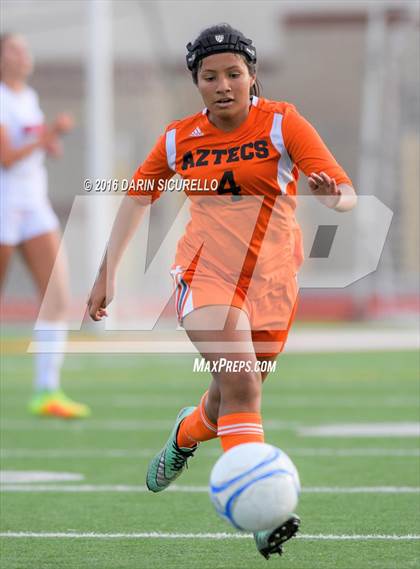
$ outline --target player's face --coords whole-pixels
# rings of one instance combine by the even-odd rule
[[[8,37],[3,42],[1,53],[1,75],[17,77],[21,79],[24,79],[29,76],[33,69],[33,60],[26,42],[23,37],[17,35]]]
[[[232,53],[222,53],[209,56],[202,60],[202,64],[198,72],[198,88],[205,104],[210,114],[223,120],[229,120],[244,113],[244,117],[248,113],[249,105],[250,89],[255,81],[255,77],[251,76],[247,66],[242,57]]]

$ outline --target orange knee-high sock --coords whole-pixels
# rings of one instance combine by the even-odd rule
[[[238,445],[251,442],[264,442],[264,434],[261,415],[257,413],[246,413],[235,413],[222,416],[218,418],[218,424],[217,434],[221,440],[222,447],[225,452],[231,448]]]
[[[177,443],[179,447],[190,448],[194,446],[199,442],[206,441],[217,437],[217,425],[211,422],[206,413],[205,406],[208,391],[203,396],[198,407],[197,407],[193,413],[188,416],[182,421],[177,434]]]

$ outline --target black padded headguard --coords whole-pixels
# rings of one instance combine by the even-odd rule
[[[247,38],[242,33],[222,33],[210,34],[197,40],[193,43],[188,43],[187,48],[188,52],[186,57],[187,67],[191,72],[197,65],[200,60],[207,56],[219,53],[230,52],[243,54],[251,64],[256,64],[257,59],[256,56],[256,49],[252,44],[252,40]]]

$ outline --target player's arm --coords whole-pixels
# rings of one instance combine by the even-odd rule
[[[74,121],[71,115],[63,113],[58,115],[50,127],[45,125],[42,131],[34,141],[23,145],[18,148],[14,148],[11,143],[10,138],[7,131],[7,127],[3,124],[0,125],[0,163],[3,168],[8,168],[17,162],[25,158],[31,154],[36,150],[41,149],[45,150],[50,156],[58,157],[62,154],[59,137],[69,132],[74,126]]]
[[[11,143],[6,126],[0,124],[0,163],[3,168],[8,168],[17,162],[25,158],[31,154],[36,150],[41,148],[45,148],[45,146],[48,142],[47,137],[45,134],[40,135],[35,141],[25,144],[18,148],[14,148]]]
[[[331,153],[314,127],[294,109],[288,109],[285,115],[283,131],[286,147],[292,159],[308,178],[308,186],[312,193],[327,207],[342,212],[351,210],[357,204],[357,196],[350,179]]]
[[[150,199],[146,198],[142,199],[135,199],[126,195],[123,199],[112,228],[111,234],[103,260],[100,267],[98,275],[88,300],[88,306],[90,317],[97,322],[107,315],[106,306],[111,302],[114,295],[115,281],[117,269],[121,259],[131,239],[144,216],[146,210],[150,203]]]
[[[69,114],[65,113],[60,113],[55,119],[48,128],[49,128],[50,137],[46,145],[45,144],[45,149],[48,155],[56,158],[61,156],[63,152],[62,145],[60,138],[65,135],[69,132],[74,128],[74,121],[73,117]]]
[[[101,264],[98,275],[88,300],[88,307],[91,318],[96,321],[100,320],[107,315],[106,308],[114,296],[116,272],[122,257],[130,241],[144,216],[146,210],[153,201],[159,198],[161,194],[158,190],[158,180],[163,179],[170,179],[175,173],[168,167],[165,146],[165,136],[161,136],[154,148],[145,161],[138,169],[133,177],[130,191],[123,199],[115,220],[104,258]],[[143,191],[141,182],[145,180],[153,181],[154,190],[150,191]]]

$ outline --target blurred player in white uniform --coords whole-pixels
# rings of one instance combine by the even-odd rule
[[[14,250],[18,247],[37,287],[41,300],[48,288],[48,302],[43,302],[34,339],[40,342],[52,342],[55,347],[56,353],[37,353],[35,357],[35,393],[30,403],[30,411],[36,415],[69,418],[86,417],[89,413],[88,407],[70,400],[60,389],[60,373],[66,336],[66,323],[68,298],[66,265],[65,259],[57,257],[60,240],[58,220],[48,200],[45,154],[57,157],[62,153],[59,136],[72,129],[73,121],[69,115],[60,114],[50,126],[45,124],[36,93],[26,82],[33,69],[32,58],[24,38],[18,35],[7,34],[0,37],[0,288],[4,282],[8,266]],[[52,269],[57,263],[53,274]]]

